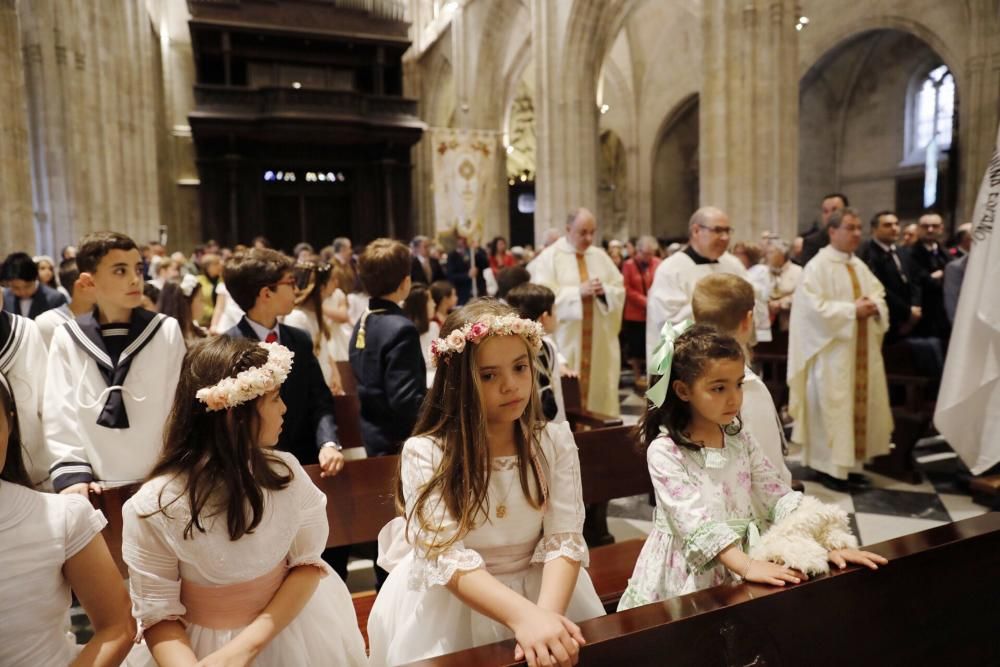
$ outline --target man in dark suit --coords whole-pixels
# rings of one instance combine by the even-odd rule
[[[421,283],[429,285],[436,281],[445,279],[445,274],[439,261],[429,256],[429,238],[425,236],[417,236],[409,243],[412,256],[410,276],[413,284]]]
[[[891,211],[883,210],[873,216],[870,223],[871,237],[857,254],[869,267],[885,288],[890,324],[884,340],[884,344],[892,344],[906,335],[921,318],[920,293],[910,278],[909,258],[903,253],[899,253],[896,244],[900,230],[898,217]]]
[[[921,304],[923,313],[920,321],[914,328],[914,335],[925,337],[939,338],[942,342],[942,348],[946,350],[951,328],[944,305],[943,283],[945,266],[951,260],[940,243],[944,229],[942,217],[935,213],[925,213],[918,221],[918,241],[910,249],[909,253],[914,272],[913,279],[920,287],[922,299]]]
[[[459,305],[463,305],[473,297],[487,296],[486,285],[483,273],[489,266],[489,260],[484,250],[473,240],[472,245],[464,236],[456,235],[456,248],[447,256],[446,265],[447,278],[455,287]]]
[[[246,314],[226,335],[282,345],[294,353],[292,368],[279,393],[286,407],[282,429],[276,448],[293,453],[303,465],[319,463],[324,477],[337,475],[345,463],[337,437],[332,397],[314,353],[311,336],[305,331],[279,323],[277,317],[290,313],[296,303],[291,259],[274,250],[263,248],[255,248],[235,255],[225,264],[223,277],[228,293]],[[350,546],[325,550],[323,557],[344,580],[347,576],[347,564]]]
[[[67,303],[65,296],[58,291],[40,283],[38,279],[38,269],[32,257],[22,252],[16,252],[7,256],[0,273],[0,279],[10,288],[4,293],[3,310],[32,319],[49,310],[57,308]]]
[[[820,222],[803,234],[803,246],[799,263],[804,266],[824,247],[829,244],[829,236],[827,232],[827,223],[833,212],[841,210],[849,206],[849,202],[847,196],[841,193],[832,193],[825,196],[822,200]]]

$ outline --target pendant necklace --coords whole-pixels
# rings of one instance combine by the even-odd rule
[[[495,512],[498,519],[504,519],[507,513],[507,508],[506,503],[512,489],[513,481],[518,476],[514,473],[508,483],[506,492],[497,507]]]

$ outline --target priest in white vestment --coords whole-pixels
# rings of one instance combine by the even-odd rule
[[[689,239],[687,247],[671,255],[658,266],[647,296],[646,345],[647,367],[652,367],[651,356],[660,338],[661,329],[665,323],[677,324],[692,317],[691,299],[695,285],[701,278],[714,273],[728,273],[747,279],[747,272],[741,261],[727,251],[732,234],[728,216],[716,207],[702,207],[693,214],[689,223]],[[755,318],[759,322],[761,317],[755,309]],[[766,315],[766,302],[762,302],[763,312]]]
[[[852,468],[875,456],[888,453],[893,425],[881,348],[889,320],[884,288],[864,263],[853,254],[861,242],[862,223],[856,209],[846,208],[831,215],[827,229],[831,241],[804,268],[801,281],[793,297],[790,322],[788,363],[789,411],[794,420],[793,440],[802,444],[805,465],[834,479],[824,482],[844,484]]]
[[[592,212],[582,208],[569,215],[565,235],[541,252],[529,265],[532,281],[550,288],[556,295],[554,310],[558,322],[555,334],[560,353],[565,357],[568,367],[579,374],[581,393],[585,407],[590,411],[616,416],[621,412],[618,391],[620,372],[620,349],[618,341],[625,299],[623,278],[617,267],[603,250],[592,246],[596,231],[596,222]]]

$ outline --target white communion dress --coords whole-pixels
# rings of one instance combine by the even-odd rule
[[[185,495],[162,512],[156,511],[163,506],[179,495],[180,483],[160,476],[148,482],[124,505],[123,557],[129,568],[133,613],[143,631],[164,620],[182,620],[197,658],[204,658],[234,638],[260,613],[277,591],[289,569],[306,564],[322,569],[323,577],[315,593],[294,620],[280,632],[256,658],[255,667],[285,667],[289,665],[334,665],[352,667],[368,664],[350,594],[338,575],[320,558],[328,535],[325,498],[291,454],[274,451],[291,469],[295,477],[285,489],[265,492],[264,518],[254,531],[232,542],[227,531],[225,512],[201,520],[206,532],[194,531],[192,539],[182,536],[191,511]]]
[[[544,563],[563,556],[586,565],[589,557],[582,533],[584,514],[579,460],[573,436],[567,424],[548,424],[541,435],[539,447],[549,498],[543,509],[532,508],[520,486],[517,457],[493,457],[489,491],[489,519],[484,519],[452,546],[436,557],[429,557],[423,547],[434,534],[412,520],[407,539],[404,519],[398,518],[384,528],[379,540],[380,564],[391,571],[370,613],[368,628],[372,666],[397,665],[507,639],[514,635],[507,627],[471,609],[445,587],[456,572],[484,568],[509,588],[535,603],[539,595]],[[440,465],[442,450],[436,441],[426,437],[413,437],[403,444],[401,474],[408,513],[418,494]],[[603,615],[604,610],[588,574],[582,567],[565,616],[576,622]],[[448,538],[457,530],[457,522],[433,496],[429,500],[427,521],[439,538]]]
[[[72,635],[66,632],[67,613],[71,604],[70,585],[63,573],[65,563],[85,548],[101,531],[106,524],[105,517],[80,495],[58,495],[38,492],[7,481],[0,481],[0,620],[0,665],[7,667],[63,667],[74,660],[82,647],[75,645]]]

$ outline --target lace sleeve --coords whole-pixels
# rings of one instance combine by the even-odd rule
[[[544,437],[549,437],[554,447],[545,448],[547,463],[546,482],[549,494],[543,520],[543,535],[532,557],[532,562],[544,563],[562,556],[580,562],[585,566],[589,564],[589,555],[582,534],[585,511],[582,496],[582,486],[578,452],[568,423],[548,426]]]
[[[416,500],[424,486],[430,481],[440,464],[441,451],[437,444],[428,438],[409,438],[402,450],[401,475],[407,515],[411,517],[408,528],[407,539],[414,547],[414,559],[409,575],[408,585],[411,590],[422,591],[434,586],[448,584],[456,572],[474,570],[484,566],[484,561],[477,551],[465,548],[461,540],[456,541],[444,551],[432,553],[429,549],[431,545],[449,540],[458,531],[458,523],[445,506],[440,494],[435,493],[428,497],[421,517],[413,515]]]
[[[186,610],[180,599],[181,584],[178,559],[165,540],[155,517],[143,518],[147,508],[138,506],[140,499],[138,495],[123,506],[123,518],[122,557],[129,569],[129,583],[133,614],[138,623],[140,637],[143,631],[164,620],[181,620]]]

